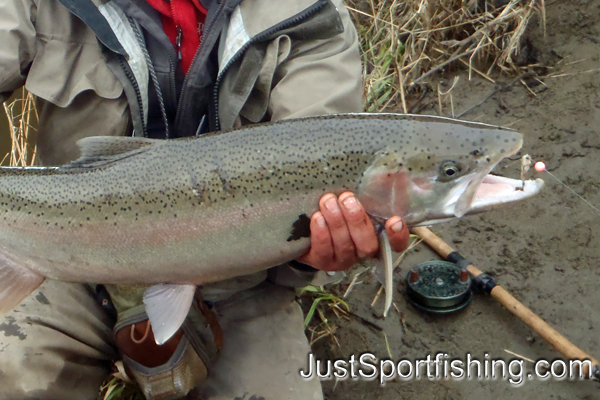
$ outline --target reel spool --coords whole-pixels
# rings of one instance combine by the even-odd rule
[[[406,279],[406,291],[408,299],[414,307],[422,311],[433,313],[442,314],[454,312],[464,308],[472,301],[471,277],[467,271],[462,269],[453,263],[444,261],[429,261],[415,266],[408,273]]]

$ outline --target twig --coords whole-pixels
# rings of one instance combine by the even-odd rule
[[[480,106],[486,102],[490,98],[496,94],[510,87],[517,82],[525,78],[534,75],[529,72],[520,75],[507,84],[502,85],[494,90],[489,94],[485,98],[475,105],[469,108],[463,112],[459,114],[456,118],[460,118],[462,117],[474,109]]]
[[[354,285],[358,278],[358,274],[356,275],[355,275],[347,289],[344,294],[342,298],[347,298],[347,297],[351,291]]]
[[[517,123],[523,120],[525,118],[518,118],[520,119],[516,119],[516,120],[506,124],[501,125],[504,126],[502,127],[508,128]]]
[[[403,251],[398,257],[394,263],[394,269],[396,269],[404,258],[408,251],[412,249],[419,244],[422,240],[422,238],[421,238],[416,237],[406,250]]]
[[[351,311],[340,309],[341,312],[353,317],[359,320],[366,325],[378,331],[383,331],[383,328],[377,324],[364,318],[357,314]]]
[[[384,23],[389,24],[395,28],[400,29],[401,29],[399,26],[394,24],[389,21],[379,18],[375,16],[362,11],[347,5],[346,4],[346,8],[351,11],[376,20]]]
[[[403,329],[404,332],[402,333],[406,334],[407,330],[406,322],[404,316],[404,315],[401,311],[400,313],[400,319],[401,325]]]
[[[552,75],[547,76],[550,78],[557,78],[562,77],[573,76],[588,73],[596,72],[600,71],[600,68],[596,68],[598,69],[594,69],[583,71],[572,73],[567,73]]]
[[[409,108],[408,113],[415,113],[415,110],[421,106],[421,102],[423,101],[427,94],[427,90],[423,90],[421,95],[419,99],[411,105],[410,110]]]
[[[452,109],[452,114],[454,114],[453,109],[453,105],[451,92],[455,87],[459,80],[459,76],[455,76],[452,86],[445,92],[440,91],[440,86],[438,83],[438,98],[439,114],[442,115],[442,97],[444,97],[448,95],[450,96],[451,105]]]
[[[355,274],[350,284],[342,297],[343,299],[347,298],[350,293],[355,285],[358,284],[356,281],[357,281],[358,277],[368,270],[368,268],[365,269]],[[359,283],[363,283],[361,282],[363,281],[359,282]]]
[[[471,65],[462,59],[460,59],[458,60],[471,69],[483,78],[494,84],[496,83],[493,79],[481,71]]]
[[[396,64],[396,68],[399,78],[400,96],[404,113],[407,113],[407,106],[405,97],[404,84],[404,79],[401,68],[400,69],[397,63]]]
[[[383,285],[381,285],[371,304],[371,307],[374,307],[380,295],[383,290]]]
[[[393,359],[393,358],[389,344],[385,331],[382,331],[384,338],[386,346],[387,354],[388,352],[389,359]]]
[[[412,84],[413,85],[428,77],[437,72],[449,64],[459,59],[460,58],[470,54],[474,52],[476,50],[474,49],[470,49],[468,50],[463,52],[451,58],[445,62],[437,66],[413,81]]]
[[[529,88],[529,87],[523,79],[521,79],[519,80],[522,85],[533,95],[536,97],[537,97],[537,94],[530,89],[532,88]]]
[[[504,351],[519,358],[529,362],[533,364],[537,363],[535,361],[531,359],[516,353],[506,349],[504,349]]]

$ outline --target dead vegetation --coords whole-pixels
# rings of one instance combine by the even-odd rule
[[[333,346],[341,346],[335,334],[339,326],[350,319],[354,319],[376,332],[381,333],[389,354],[391,354],[383,328],[369,317],[360,316],[351,310],[348,301],[355,286],[365,283],[374,284],[372,276],[382,275],[375,272],[374,266],[370,266],[371,262],[353,267],[351,274],[352,278],[348,278],[339,285],[331,285],[324,287],[307,286],[298,291],[299,302],[303,307],[306,316],[304,323],[309,341],[311,345],[322,339],[328,339]],[[408,252],[415,248],[421,241],[419,237],[411,234],[411,241],[408,248],[397,256],[393,264],[393,269],[396,270]],[[371,308],[374,313],[382,313],[381,306],[378,301],[385,287],[381,284],[371,304]],[[399,311],[396,304],[392,304],[398,313]]]
[[[348,5],[358,30],[365,68],[364,72],[366,109],[370,112],[380,112],[388,108],[400,109],[404,112],[411,112],[410,102],[417,99],[430,88],[426,84],[435,73],[460,65],[468,69],[469,75],[478,74],[492,81],[495,74],[518,75],[523,73],[525,68],[536,61],[524,48],[524,34],[529,23],[537,15],[545,27],[545,0],[393,0],[348,0]],[[448,94],[451,89],[444,91],[437,87],[438,99]]]
[[[10,135],[11,151],[4,156],[1,164],[5,166],[7,162],[11,166],[25,166],[34,165],[36,161],[36,155],[35,136],[38,117],[34,96],[23,89],[20,96],[9,104],[5,103],[3,105],[8,121],[8,131]]]

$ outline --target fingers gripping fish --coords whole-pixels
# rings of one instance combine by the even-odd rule
[[[389,114],[356,114],[306,118],[259,125],[197,138],[170,141],[119,137],[93,137],[80,140],[81,158],[67,165],[53,168],[0,168],[0,312],[10,311],[47,278],[73,282],[154,284],[146,293],[146,307],[157,342],[164,343],[178,328],[188,311],[196,286],[258,271],[298,258],[310,248],[309,217],[318,210],[319,198],[325,193],[354,192],[368,214],[380,222],[398,214],[410,226],[439,222],[532,196],[542,187],[543,181],[526,181],[522,189],[521,181],[488,175],[500,160],[517,152],[522,145],[522,135],[508,129],[435,117]]]

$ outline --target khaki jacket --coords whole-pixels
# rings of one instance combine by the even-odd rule
[[[140,6],[148,5],[142,0],[27,0],[6,0],[0,2],[0,102],[23,85],[36,96],[39,115],[38,154],[44,165],[60,165],[79,156],[75,142],[84,137],[99,135],[143,135],[148,116],[148,92],[152,79],[146,60],[136,41],[126,15],[137,15]],[[341,0],[220,0],[221,8],[233,4],[225,22],[219,32],[218,63],[218,83],[215,90],[210,130],[228,129],[245,124],[322,114],[362,111],[362,78],[357,33]],[[265,279],[267,272],[263,272],[214,284],[205,289],[205,298],[216,299],[252,286]],[[139,289],[111,287],[111,295],[121,301],[121,308],[129,308],[139,303]],[[185,135],[193,135],[198,127],[185,125],[199,117],[192,112],[196,102],[182,95],[181,106],[191,108],[187,119],[180,121]],[[168,67],[155,62],[155,74],[168,73]],[[274,280],[279,281],[283,270],[279,268]],[[297,279],[293,272],[283,283]]]
[[[12,92],[23,86],[37,97],[39,115],[38,150],[42,163],[48,165],[65,163],[78,155],[75,142],[81,138],[96,135],[142,135],[148,116],[148,88],[152,78],[143,54],[127,38],[131,33],[122,9],[112,1],[96,0],[92,3],[84,0],[70,2],[55,0],[7,0],[0,3],[0,101],[6,100]],[[243,124],[329,113],[357,112],[362,110],[361,66],[356,32],[341,1],[309,0],[245,0],[233,7],[223,28],[217,33],[220,37],[218,52],[218,84],[215,89],[211,129],[229,129]],[[91,21],[85,7],[92,6],[100,11],[105,20]],[[97,30],[113,31],[112,38],[99,40],[90,26]],[[194,100],[182,98],[183,107],[193,107]],[[114,58],[121,55],[128,65],[118,65]],[[135,75],[134,85],[124,72]],[[188,128],[185,135],[195,134]]]

